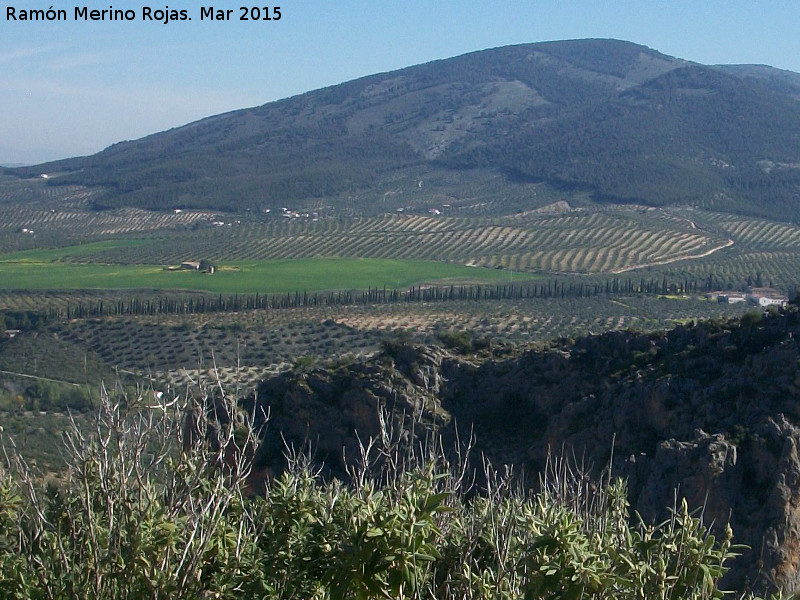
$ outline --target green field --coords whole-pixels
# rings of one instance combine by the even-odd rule
[[[71,262],[92,256],[109,250],[122,249],[128,249],[152,244],[154,240],[148,239],[114,239],[92,242],[59,248],[49,248],[35,249],[0,255],[0,263],[24,263],[29,264],[42,263]]]
[[[277,293],[347,289],[364,289],[371,287],[403,288],[423,283],[507,283],[513,277],[509,272],[434,261],[375,259],[316,259],[239,261],[220,265],[213,275],[191,271],[169,271],[158,265],[131,265],[81,264],[54,261],[67,255],[75,256],[75,250],[71,249],[34,251],[0,257],[0,290],[21,290],[134,289],[138,288],[200,290],[218,293]],[[522,275],[514,274],[514,282],[520,281]],[[525,274],[524,278],[531,279],[533,275]]]

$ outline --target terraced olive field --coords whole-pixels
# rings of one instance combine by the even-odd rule
[[[383,203],[378,196],[336,199],[342,206],[322,202],[263,213],[224,214],[202,211],[149,212],[136,209],[91,210],[92,193],[77,186],[51,186],[40,180],[0,179],[0,288],[143,288],[202,289],[216,292],[275,291],[397,286],[449,278],[488,282],[521,277],[522,273],[589,276],[626,275],[707,281],[710,276],[722,286],[739,287],[758,277],[787,291],[794,287],[800,267],[800,226],[689,207],[660,208],[592,203],[579,193],[562,193],[541,184],[509,184],[498,176],[496,187],[465,188],[456,196],[445,196],[435,190],[445,187],[447,173],[431,172],[425,178],[386,182],[385,197],[403,196],[412,206],[386,212],[398,202]],[[420,261],[403,267],[420,274],[416,278],[390,272],[390,263],[381,264],[388,274],[376,278],[366,262],[319,263],[319,269],[300,262],[271,277],[275,265],[262,262],[321,258]],[[224,268],[212,278],[157,271],[161,266],[204,258]],[[503,275],[459,272],[455,265],[514,271]],[[17,252],[44,248],[55,252],[23,255]],[[21,265],[18,271],[11,263],[20,260],[43,263]],[[76,272],[64,266],[69,264],[86,266]],[[432,267],[433,262],[453,265]]]
[[[715,288],[739,288],[743,284],[774,285],[790,292],[796,288],[800,279],[800,225],[687,208],[670,211],[678,217],[687,220],[698,230],[729,239],[732,244],[710,255],[689,261],[682,261],[660,267],[660,271],[669,279],[685,278],[707,280],[711,275]]]
[[[428,342],[446,331],[466,332],[502,344],[518,344],[625,328],[658,329],[682,320],[742,314],[749,307],[716,304],[693,297],[666,299],[655,295],[667,287],[697,291],[772,284],[788,294],[796,286],[800,269],[800,226],[687,207],[660,208],[595,203],[536,184],[486,188],[450,198],[412,180],[399,185],[408,202],[402,209],[381,210],[379,197],[373,210],[363,210],[366,200],[357,196],[336,211],[326,202],[259,213],[228,214],[183,210],[152,212],[131,209],[93,210],[91,192],[77,186],[49,186],[43,181],[6,180],[0,176],[0,311],[31,311],[52,316],[43,328],[0,341],[0,398],[26,389],[27,379],[48,373],[69,384],[97,383],[121,375],[177,386],[213,367],[222,379],[245,386],[290,363],[357,359],[378,350],[384,337],[401,331]],[[561,280],[561,293],[462,300],[452,294],[444,301],[342,302],[313,306],[292,302],[250,310],[235,303],[208,310],[195,308],[228,294],[282,294],[287,298],[303,298],[303,292],[480,284],[502,287],[512,284],[546,285]],[[206,260],[218,266],[215,274],[164,269],[189,260]],[[616,281],[659,283],[645,295],[636,295]],[[565,295],[565,284],[592,292]]]
[[[695,299],[671,299],[654,296],[616,296],[574,299],[535,299],[520,301],[456,301],[444,303],[404,303],[370,306],[359,305],[270,310],[254,310],[203,315],[147,316],[80,319],[53,322],[44,329],[0,343],[0,371],[40,376],[49,372],[54,378],[78,383],[114,380],[116,371],[156,381],[158,385],[179,385],[214,367],[223,380],[248,387],[267,374],[301,360],[315,362],[347,359],[354,360],[377,351],[386,336],[402,332],[422,341],[433,341],[440,332],[465,331],[475,338],[485,337],[499,344],[523,344],[546,341],[562,336],[574,336],[628,328],[661,329],[686,320],[740,315],[749,308]]]
[[[529,271],[591,273],[620,272],[650,263],[688,258],[714,251],[728,243],[724,237],[690,228],[687,223],[658,211],[621,209],[613,212],[580,210],[549,214],[530,214],[475,219],[437,215],[388,215],[366,218],[297,219],[239,220],[228,226],[205,228],[194,231],[176,231],[153,239],[152,243],[99,249],[95,253],[64,257],[67,261],[115,264],[174,264],[191,257],[202,257],[217,263],[242,261],[321,257],[333,257],[447,261],[478,266]]]
[[[204,226],[195,230],[163,229],[146,238],[122,237],[123,242],[81,248],[67,247],[62,252],[39,257],[41,262],[107,265],[174,265],[186,260],[203,258],[218,264],[243,265],[254,261],[319,258],[361,258],[418,261],[441,261],[480,267],[501,268],[518,271],[560,273],[619,273],[645,267],[706,256],[725,248],[731,242],[723,234],[692,228],[688,222],[659,210],[621,208],[617,210],[575,210],[502,216],[494,219],[453,217],[442,215],[388,215],[366,218],[299,219],[295,218],[237,219],[224,226]],[[12,278],[14,264],[20,261],[35,262],[36,254],[0,254],[6,286],[20,287],[19,280]],[[183,284],[165,281],[165,287],[190,287]],[[110,273],[102,270],[96,276],[110,280]],[[108,239],[106,229],[92,239]],[[130,280],[110,287],[131,287]],[[153,271],[137,273],[141,277],[153,277]],[[78,272],[67,271],[56,277],[73,276]],[[157,288],[161,281],[144,285]],[[128,230],[133,232],[137,226],[129,223]],[[28,263],[23,270],[33,271]],[[120,278],[128,274],[124,271],[119,271]],[[30,287],[45,285],[37,282]]]
[[[44,179],[20,180],[16,178],[0,175],[0,253],[45,247],[54,247],[136,233],[180,229],[213,220],[215,214],[208,211],[188,211],[159,213],[129,208],[102,211],[92,210],[91,201],[95,193],[80,186],[51,186]]]

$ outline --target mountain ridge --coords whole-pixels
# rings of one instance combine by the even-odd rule
[[[668,56],[641,45],[615,40],[575,40],[525,44],[489,49],[368,76],[255,107],[217,115],[138,140],[121,142],[95,154],[12,171],[23,177],[46,172],[67,172],[51,182],[87,185],[103,190],[93,198],[98,208],[124,205],[155,209],[197,207],[236,211],[276,207],[290,200],[335,199],[377,188],[404,173],[412,178],[433,168],[458,174],[487,168],[519,180],[539,181],[590,194],[596,201],[634,202],[655,205],[686,203],[791,220],[800,214],[800,79],[767,68],[706,66]]]

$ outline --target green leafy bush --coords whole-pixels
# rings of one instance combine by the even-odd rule
[[[551,460],[536,495],[522,490],[510,472],[500,473],[486,465],[481,490],[472,485],[467,459],[449,460],[437,439],[417,439],[385,414],[380,438],[365,442],[347,481],[324,481],[306,456],[287,453],[288,470],[267,483],[264,496],[250,495],[251,464],[259,442],[252,422],[219,390],[202,394],[202,402],[178,397],[161,404],[115,401],[106,393],[93,428],[74,427],[64,438],[68,469],[58,478],[46,482],[35,475],[8,440],[0,475],[0,598],[68,599],[254,598],[339,600],[392,598],[561,599],[724,598],[718,584],[734,551],[730,527],[718,541],[682,501],[673,508],[671,519],[655,526],[629,513],[625,484],[606,475],[598,482],[565,461]],[[466,458],[469,447],[454,454]]]
[[[64,438],[67,468],[60,478],[44,482],[15,451],[7,452],[0,485],[0,598],[88,599],[197,598],[212,590],[215,598],[238,598],[259,580],[251,576],[258,570],[257,529],[243,492],[255,438],[251,435],[237,445],[235,419],[211,421],[203,408],[189,402],[133,407],[104,395],[93,431],[82,430],[73,422],[73,429]],[[217,412],[223,414],[227,405],[224,396],[213,403]]]

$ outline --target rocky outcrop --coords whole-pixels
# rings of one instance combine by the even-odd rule
[[[632,506],[647,519],[660,520],[681,496],[703,512],[704,519],[721,527],[730,520],[737,542],[749,546],[733,564],[726,584],[739,589],[776,587],[800,592],[800,343],[800,320],[794,312],[738,322],[703,322],[655,334],[614,332],[525,351],[465,356],[447,349],[398,342],[387,344],[385,352],[366,362],[335,370],[285,373],[262,383],[256,398],[271,413],[263,461],[279,469],[285,441],[297,444],[308,439],[332,476],[344,474],[346,457],[356,457],[358,435],[362,440],[378,434],[378,408],[390,410],[400,427],[415,427],[418,434],[435,428],[454,443],[456,428],[474,431],[476,451],[497,464],[511,464],[535,478],[551,452],[574,454],[601,468],[612,462],[612,472],[627,479]]]

